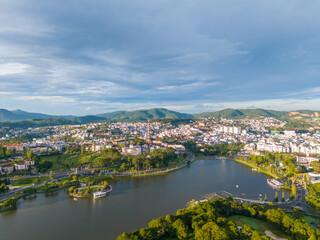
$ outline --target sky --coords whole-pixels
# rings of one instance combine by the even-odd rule
[[[134,0],[89,0],[48,1],[30,0],[0,0],[0,108],[15,109],[52,114],[62,114],[85,115],[116,111],[162,107],[182,112],[193,113],[212,111],[228,108],[262,108],[279,110],[320,109],[320,1],[276,0],[218,0]]]

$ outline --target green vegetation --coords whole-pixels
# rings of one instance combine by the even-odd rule
[[[41,156],[40,158],[42,163],[42,161],[49,164],[51,166],[48,168],[46,168],[46,171],[50,170],[55,171],[59,171],[70,170],[70,168],[78,167],[79,165],[86,156],[83,156],[79,154],[73,155],[63,154],[65,155],[59,155]]]
[[[30,177],[28,178],[23,178],[15,180],[12,184],[14,186],[27,186],[33,184],[38,184],[43,182],[49,179],[48,177]]]
[[[188,208],[178,210],[176,216],[168,215],[151,221],[148,228],[138,230],[131,233],[123,233],[117,240],[140,239],[138,240],[153,239],[189,239],[202,240],[213,239],[217,240],[240,239],[248,239],[257,240],[270,239],[264,235],[264,231],[268,230],[281,237],[286,237],[290,239],[301,240],[320,239],[320,231],[314,229],[303,220],[287,215],[282,209],[269,209],[262,206],[243,204],[234,202],[230,199],[218,199],[196,204],[192,203],[188,204]],[[243,226],[239,232],[237,226]]]
[[[164,149],[157,150],[150,152],[147,151],[140,155],[135,156],[127,155],[124,156],[120,154],[118,150],[114,149],[107,149],[102,151],[100,156],[95,158],[93,161],[93,165],[97,167],[120,166],[117,170],[124,171],[128,171],[126,170],[134,171],[149,170],[155,168],[161,168],[168,167],[172,165],[172,163],[177,163],[179,158],[175,153],[175,150],[171,148],[166,148]]]
[[[101,114],[96,116],[103,117],[109,121],[127,121],[131,122],[136,121],[146,121],[150,119],[155,119],[168,118],[172,119],[181,118],[193,118],[193,116],[189,114],[186,114],[177,112],[162,108],[156,108],[152,109],[145,110],[127,111],[120,111],[109,113]]]
[[[2,212],[10,209],[14,209],[16,208],[16,204],[17,200],[16,197],[11,197],[13,198],[10,198],[1,203],[0,204],[0,212]]]
[[[68,154],[64,154],[45,156],[38,157],[31,155],[32,158],[36,159],[36,168],[41,172],[70,170],[83,164],[87,164],[92,167],[97,167],[107,169],[115,169],[119,171],[136,171],[149,170],[157,168],[161,168],[170,167],[179,163],[185,159],[183,157],[179,157],[175,154],[175,150],[171,148],[167,148],[153,151],[151,152],[147,151],[140,155],[135,156],[129,155],[122,156],[117,149],[109,149],[103,150],[99,153],[85,153],[81,154],[81,149],[76,147],[77,145],[71,146],[66,150],[70,153]]]
[[[258,168],[261,172],[265,171],[266,173],[280,178],[284,180],[287,180],[287,178],[292,177],[297,172],[296,167],[296,159],[293,155],[281,153],[272,153],[266,152],[264,156],[260,156],[252,155],[250,157],[242,156],[236,156],[235,159],[245,163],[247,163],[254,167],[254,168]],[[289,182],[285,181],[285,185],[289,187]],[[280,163],[282,163],[284,168],[280,168]]]
[[[186,148],[192,152],[195,156],[220,156],[229,157],[234,154],[238,153],[243,147],[242,143],[223,144],[217,145],[213,145],[211,146],[207,145],[203,148],[201,148],[197,147],[195,142],[192,142],[188,141],[188,142],[184,144]]]
[[[181,124],[189,124],[194,122],[194,119],[190,118],[162,118],[160,119],[153,119],[149,121],[152,122],[159,122],[165,124],[165,123],[169,123],[174,126],[177,126]]]
[[[49,126],[66,125],[83,124],[91,122],[96,122],[105,120],[106,119],[100,117],[94,116],[86,116],[82,117],[75,117],[70,119],[58,117],[58,118],[37,119],[28,120],[14,121],[10,121],[0,122],[0,127],[19,128],[41,127]]]
[[[0,180],[0,193],[5,193],[9,191],[9,187],[7,186],[6,185],[3,181],[2,184]]]
[[[16,151],[14,150],[9,150],[4,147],[1,145],[0,146],[0,159],[6,159],[12,156],[16,155]]]
[[[262,116],[267,117],[281,118],[288,115],[288,112],[270,110],[260,109],[224,109],[224,110],[213,112],[207,112],[199,114],[197,114],[193,115],[197,118],[205,118],[210,117],[219,118],[238,119],[242,119],[248,117],[249,117],[253,118]]]
[[[312,209],[312,210],[317,212],[320,213],[320,185],[319,183],[317,184],[312,184],[308,185],[308,194],[306,198],[306,200],[309,205]]]
[[[243,227],[244,225],[248,225],[259,232],[259,233],[264,235],[266,230],[268,230],[270,231],[279,237],[286,238],[290,238],[289,236],[277,228],[273,226],[265,221],[264,221],[250,217],[243,216],[239,215],[235,215],[227,218],[228,220],[233,222],[236,223],[237,226],[239,226]]]

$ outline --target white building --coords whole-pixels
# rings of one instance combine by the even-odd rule
[[[134,156],[142,154],[142,148],[140,146],[134,147],[136,146],[132,146],[128,147],[123,147],[122,150],[122,154],[124,155],[129,154]]]
[[[221,128],[220,126],[220,131],[224,133],[235,134],[241,134],[241,129],[240,127],[226,126],[222,126]]]

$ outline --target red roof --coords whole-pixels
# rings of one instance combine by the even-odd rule
[[[23,145],[16,143],[12,143],[14,144],[8,144],[4,146],[21,146]]]

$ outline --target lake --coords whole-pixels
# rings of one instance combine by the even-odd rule
[[[80,199],[76,201],[68,197],[65,190],[49,196],[40,193],[35,199],[19,200],[17,210],[0,214],[0,239],[28,240],[47,239],[76,239],[83,240],[94,239],[98,240],[103,239],[115,239],[124,231],[128,232],[147,226],[148,222],[155,218],[169,214],[175,214],[178,209],[184,208],[190,199],[200,199],[202,195],[224,190],[241,197],[254,199],[258,199],[260,194],[268,196],[268,200],[273,200],[276,191],[267,184],[265,175],[251,170],[251,168],[231,160],[196,160],[192,165],[177,171],[163,175],[141,177],[125,178],[112,182],[113,190],[106,198],[98,199]],[[281,192],[277,193],[281,200]]]

